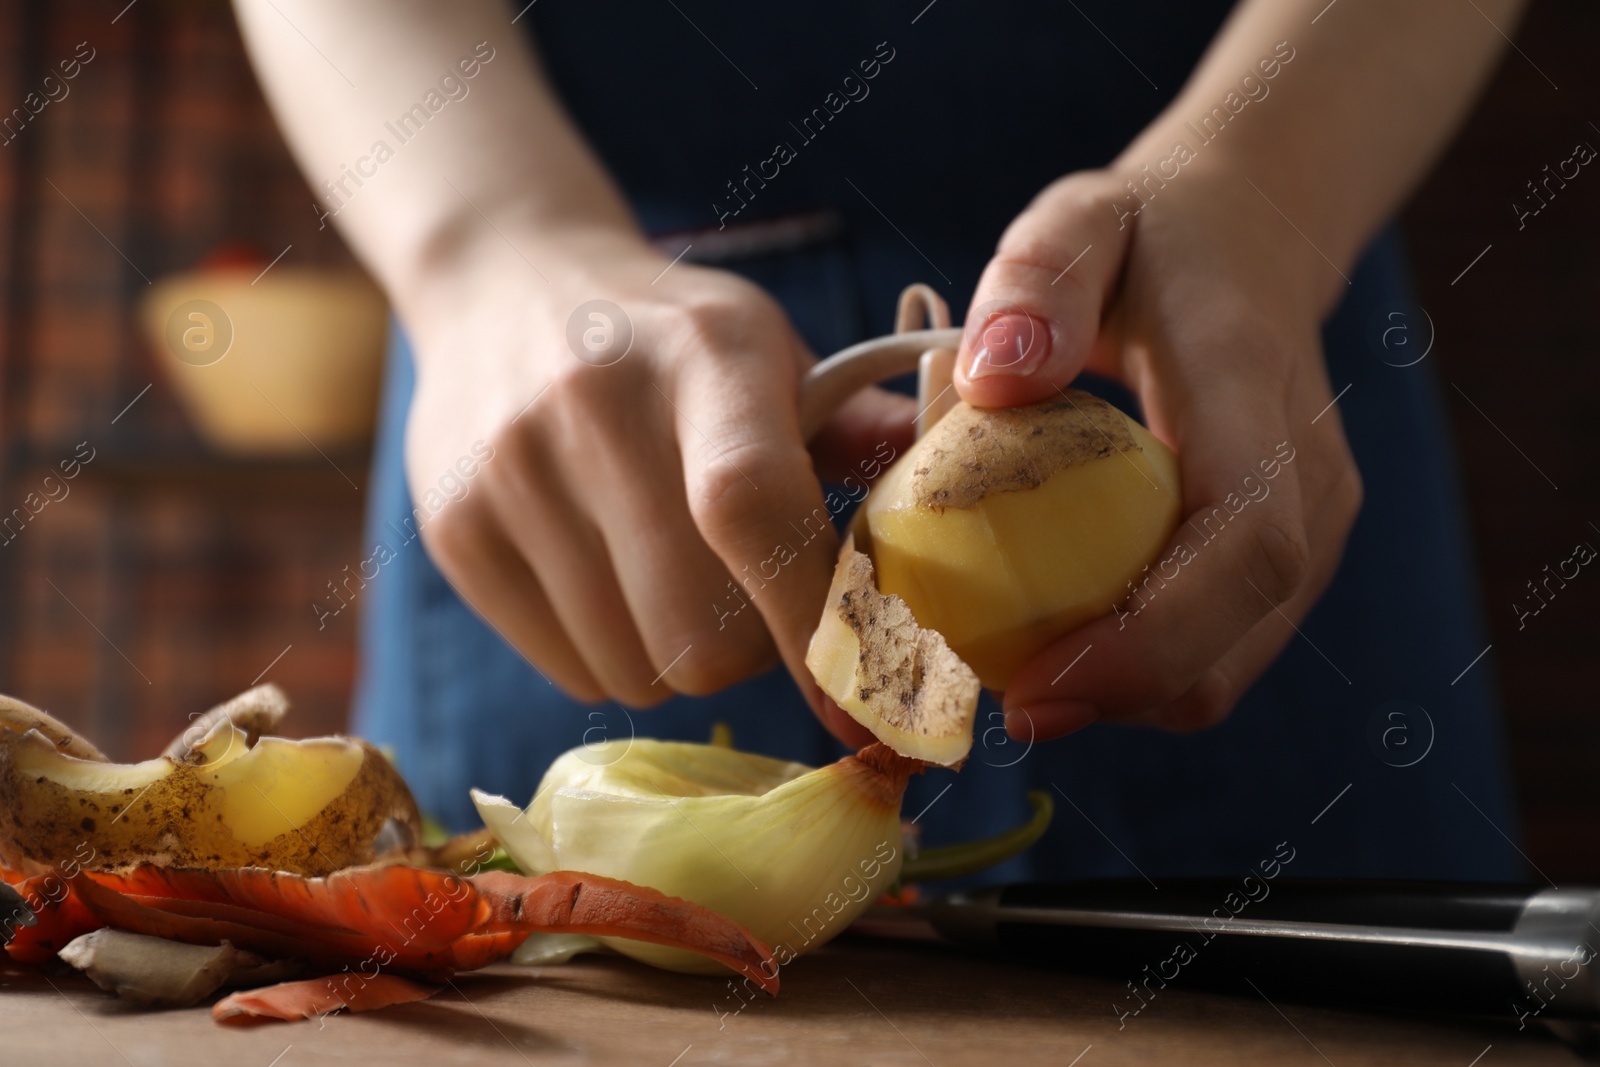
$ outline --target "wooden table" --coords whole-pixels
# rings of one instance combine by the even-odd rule
[[[724,980],[671,975],[617,958],[584,957],[562,967],[496,968],[457,977],[452,987],[430,1001],[361,1014],[236,1030],[214,1024],[205,1008],[151,1013],[132,1011],[75,973],[0,972],[0,1064],[114,1067],[202,1064],[208,1067],[297,1067],[310,1064],[361,1064],[373,1067],[606,1064],[682,1067],[699,1065],[860,1064],[887,1067],[974,1067],[1255,1064],[1354,1067],[1373,1065],[1500,1067],[1510,1064],[1575,1065],[1583,1062],[1547,1033],[1509,1023],[1411,1018],[1315,1008],[1170,986],[1121,1029],[1111,1004],[1124,992],[1119,981],[1005,966],[924,942],[895,942],[850,936],[784,969],[781,997],[740,1002]]]

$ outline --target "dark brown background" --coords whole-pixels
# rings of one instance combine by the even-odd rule
[[[189,267],[220,242],[242,239],[296,264],[350,262],[331,230],[319,231],[311,202],[254,85],[226,4],[143,0],[113,22],[123,2],[0,2],[0,107],[9,110],[84,39],[98,51],[62,102],[50,104],[15,142],[0,147],[0,512],[7,513],[85,439],[98,453],[65,500],[49,506],[0,555],[0,687],[58,713],[124,759],[151,754],[189,715],[245,687],[280,656],[269,675],[296,699],[295,733],[327,732],[343,725],[354,669],[353,612],[317,632],[309,603],[359,554],[360,495],[323,461],[243,465],[210,456],[194,437],[137,333],[132,309],[148,278]],[[1585,434],[1600,387],[1594,241],[1600,232],[1600,175],[1587,168],[1519,233],[1511,206],[1526,182],[1568,156],[1579,139],[1600,145],[1600,67],[1591,53],[1600,36],[1600,7],[1547,0],[1532,10],[1478,109],[1406,212],[1421,300],[1438,328],[1436,358],[1459,444],[1507,712],[1530,856],[1550,878],[1600,881],[1600,792],[1593,764],[1600,752],[1594,676],[1600,579],[1584,573],[1520,634],[1510,603],[1582,538],[1600,539],[1600,481]],[[364,485],[362,457],[340,456],[339,465]],[[112,426],[112,419],[150,382],[155,386]],[[1490,243],[1494,246],[1457,284],[1451,281]]]

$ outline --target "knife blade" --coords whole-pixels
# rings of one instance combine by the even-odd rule
[[[1390,1008],[1500,1014],[1521,1018],[1600,1019],[1600,989],[1590,965],[1600,945],[1600,889],[1485,884],[1246,878],[1163,880],[1159,888],[1134,880],[1022,884],[956,894],[908,908],[949,941],[1028,963],[1105,973],[1126,978],[1125,1010],[1137,1013],[1172,982],[1211,987],[1248,983],[1266,995]]]

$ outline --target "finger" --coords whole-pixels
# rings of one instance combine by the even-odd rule
[[[515,435],[503,446],[506,462],[484,468],[486,497],[506,537],[513,543],[548,594],[553,611],[590,672],[612,698],[634,707],[650,707],[672,694],[657,683],[656,673],[615,575],[602,539],[579,503],[545,466],[550,460],[523,435]]]
[[[1038,402],[1054,395],[1085,369],[1119,277],[1132,227],[1116,209],[1117,187],[1105,175],[1089,174],[1068,178],[1048,188],[1008,227],[982,276],[970,306],[955,375],[955,385],[964,400],[978,407],[999,407]]]
[[[704,540],[689,514],[679,454],[670,448],[643,454],[632,446],[642,435],[620,432],[608,440],[623,447],[614,452],[597,448],[590,469],[596,484],[631,487],[627,493],[606,493],[590,503],[628,608],[663,683],[675,691],[706,696],[767,670],[777,659],[776,650],[759,612],[752,608],[722,562]]]
[[[814,709],[821,715],[821,694],[804,663],[806,650],[823,608],[835,560],[837,539],[809,454],[801,440],[796,403],[799,374],[775,374],[761,362],[785,358],[782,352],[751,352],[738,358],[692,360],[678,378],[672,400],[690,513],[698,530],[765,621],[784,661]],[[743,338],[733,333],[730,347],[738,349]]]
[[[869,482],[914,442],[918,404],[913,398],[874,387],[858,393],[843,404],[810,442],[810,449],[817,472],[825,479],[840,483],[849,478],[864,478]]]
[[[856,721],[834,701],[823,693],[820,700],[820,711],[819,716],[825,727],[839,740],[851,748],[858,750],[877,742],[877,738],[865,727]]]
[[[499,532],[495,519],[470,497],[449,506],[420,531],[429,554],[461,599],[544,677],[573,698],[594,703],[607,696],[557,620],[545,592],[517,549]]]
[[[1298,593],[1308,574],[1309,554],[1298,472],[1291,458],[1295,454],[1268,359],[1239,359],[1242,345],[1232,355],[1199,362],[1207,373],[1193,382],[1174,381],[1173,423],[1183,476],[1186,518],[1145,576],[1133,586],[1125,607],[1064,637],[1017,672],[1005,696],[1006,708],[1026,707],[1046,736],[1054,727],[1051,703],[1074,702],[1060,713],[1062,727],[1080,724],[1087,704],[1101,717],[1120,718],[1175,701],[1269,612]]]

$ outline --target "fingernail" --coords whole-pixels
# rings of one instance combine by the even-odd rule
[[[993,316],[981,326],[976,337],[969,340],[971,350],[965,374],[969,381],[995,376],[1025,377],[1033,374],[1043,365],[1049,349],[1049,330],[1044,324],[1024,313],[1010,312]]]
[[[1008,735],[1019,740],[1055,738],[1075,732],[1100,720],[1100,713],[1097,707],[1085,702],[1068,700],[1019,706],[1005,711],[1005,724]]]

